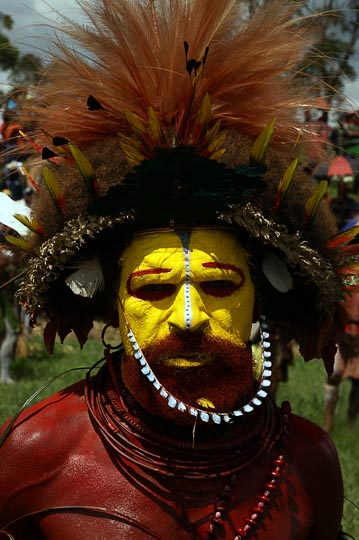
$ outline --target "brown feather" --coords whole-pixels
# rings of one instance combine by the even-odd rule
[[[302,126],[292,119],[295,109],[310,105],[306,89],[295,81],[296,69],[312,43],[312,38],[300,21],[292,19],[298,3],[273,0],[257,15],[249,19],[244,16],[244,3],[236,0],[163,0],[136,2],[125,0],[102,0],[95,2],[77,0],[93,25],[85,26],[66,19],[66,35],[78,45],[70,49],[58,38],[57,43],[58,52],[47,75],[46,95],[41,100],[41,112],[46,116],[41,125],[51,133],[65,136],[79,143],[96,141],[100,136],[113,135],[120,131],[128,131],[124,111],[127,107],[142,120],[146,122],[149,106],[153,107],[164,127],[178,124],[189,101],[193,90],[187,73],[183,44],[186,40],[189,45],[188,57],[201,61],[208,45],[209,50],[200,86],[201,97],[209,91],[214,119],[222,118],[222,127],[234,127],[244,135],[257,136],[265,125],[276,116],[277,126],[274,141],[295,141]],[[86,105],[89,94],[94,95],[105,110],[89,111]],[[198,109],[193,106],[191,113],[193,121]],[[76,52],[87,50],[87,55]]]

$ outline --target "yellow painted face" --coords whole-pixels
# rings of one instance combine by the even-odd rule
[[[121,258],[121,275],[119,291],[119,299],[120,331],[126,353],[130,355],[133,351],[127,337],[127,330],[123,311],[142,350],[155,342],[167,338],[175,329],[187,332],[196,332],[203,331],[210,337],[226,340],[236,345],[242,346],[249,340],[252,321],[254,298],[254,289],[248,265],[248,255],[241,246],[236,235],[230,231],[196,229],[189,235],[179,236],[173,232],[158,232],[136,236]],[[194,366],[190,359],[179,358],[170,360],[178,367]]]

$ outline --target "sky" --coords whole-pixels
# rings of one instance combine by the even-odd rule
[[[75,0],[51,0],[47,1],[43,0],[0,0],[0,11],[5,14],[9,15],[13,18],[14,24],[14,28],[11,35],[14,40],[21,39],[25,36],[34,33],[34,25],[41,23],[46,23],[47,20],[56,20],[55,10],[57,9],[64,14],[75,18],[79,11],[77,6]]]
[[[14,21],[14,26],[13,30],[10,34],[11,41],[23,51],[29,51],[42,44],[37,37],[45,35],[45,30],[35,25],[50,23],[57,20],[55,9],[60,10],[62,14],[70,17],[79,20],[79,9],[76,5],[76,0],[0,0],[0,12],[11,16]],[[346,85],[345,92],[353,106],[359,108],[359,71],[357,80]]]
[[[55,22],[59,20],[56,10],[57,9],[64,15],[79,20],[79,9],[74,0],[0,0],[0,12],[12,17],[14,24],[12,31],[7,33],[14,44],[22,50],[30,51],[41,44],[40,38],[46,35],[46,29],[39,26]]]

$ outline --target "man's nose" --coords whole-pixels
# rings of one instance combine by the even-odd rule
[[[186,331],[190,331],[194,332],[199,330],[207,325],[210,317],[206,312],[204,303],[199,292],[197,290],[193,285],[184,284],[178,291],[175,299],[173,303],[171,313],[168,319],[168,323],[173,327],[179,330]]]

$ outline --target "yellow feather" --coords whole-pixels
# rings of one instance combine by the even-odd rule
[[[307,201],[305,205],[305,219],[307,226],[311,226],[314,221],[321,201],[326,192],[328,183],[325,179],[319,183],[314,193]]]
[[[262,164],[264,160],[266,150],[270,142],[271,138],[273,134],[276,119],[273,119],[271,123],[266,126],[253,144],[250,150],[250,159],[255,162]]]
[[[205,140],[210,142],[212,138],[214,138],[217,134],[221,123],[219,119],[206,133],[204,139],[205,137]]]
[[[286,170],[280,182],[278,187],[278,191],[281,193],[286,192],[293,177],[295,172],[298,165],[298,158],[295,158]]]
[[[287,193],[295,172],[298,165],[298,158],[295,158],[286,170],[278,186],[277,198],[275,203],[275,207],[277,210],[283,202],[286,194]]]
[[[226,136],[227,135],[223,134],[214,139],[212,141],[209,145],[208,143],[208,150],[211,154],[212,153],[220,149],[219,147],[225,142]]]
[[[223,148],[209,155],[209,159],[214,160],[220,161],[220,160],[225,153],[226,150]]]
[[[154,141],[157,141],[163,144],[165,143],[165,139],[158,116],[154,109],[151,107],[149,108],[148,117],[148,131],[150,135]]]
[[[65,147],[61,145],[57,145],[56,148],[56,153],[57,153],[63,157],[67,157],[69,156],[69,152],[68,151]],[[42,133],[44,134],[46,138],[50,143],[52,146],[54,143],[54,139],[46,130],[42,129]]]
[[[145,133],[146,130],[144,126],[137,116],[135,116],[129,109],[125,109],[124,112],[127,122],[129,123],[133,130],[136,135],[141,136],[141,134]]]
[[[24,166],[22,166],[21,169],[23,173],[26,177],[29,183],[33,186],[36,191],[41,192],[41,190],[37,183],[30,174]]]
[[[211,116],[211,105],[210,98],[208,93],[206,93],[202,100],[198,114],[198,122],[202,125],[206,125],[209,123]]]
[[[21,214],[15,213],[14,216],[16,219],[29,229],[37,234],[42,235],[43,235],[44,231],[43,230],[38,223],[36,219],[29,219],[28,217]]]
[[[124,136],[120,134],[121,141],[120,142],[121,147],[126,156],[127,159],[130,166],[133,167],[137,165],[142,162],[145,158],[143,154],[141,153],[140,148],[141,144],[137,141],[128,137]]]
[[[354,273],[359,273],[359,261],[352,263],[348,263],[348,261],[345,261],[345,266],[340,267],[338,271],[341,273],[349,274]]]
[[[69,149],[84,180],[87,188],[89,192],[92,196],[96,196],[97,192],[96,176],[93,168],[90,162],[84,154],[80,151],[78,147],[71,142],[69,142],[68,145]]]
[[[30,243],[23,239],[19,238],[9,235],[5,235],[5,238],[8,243],[11,244],[25,252],[29,253],[32,251]]]
[[[195,86],[197,85],[199,79],[202,79],[203,73],[203,65],[201,64],[197,69],[196,73],[193,75],[192,76],[192,85]]]
[[[345,245],[349,242],[358,234],[359,234],[359,225],[356,225],[338,234],[333,237],[326,243],[329,248],[333,248],[343,244]]]
[[[42,170],[44,181],[47,188],[51,198],[55,206],[60,213],[64,210],[65,206],[64,194],[55,176],[49,168],[45,167]]]

